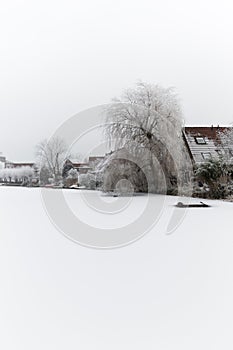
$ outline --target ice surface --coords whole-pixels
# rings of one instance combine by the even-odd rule
[[[172,235],[165,235],[168,220],[178,199],[174,197],[168,197],[161,218],[152,231],[133,244],[120,249],[104,251],[85,248],[67,239],[52,225],[43,208],[39,189],[1,187],[0,189],[0,284],[0,348],[6,350],[53,350],[68,349],[119,350],[144,349],[149,350],[232,349],[233,309],[233,247],[232,216],[233,204],[219,201],[207,201],[213,207],[205,209],[189,209],[182,223]],[[73,212],[80,210],[83,220],[90,218],[90,208],[81,205],[81,192],[74,190],[67,190],[64,195]],[[143,209],[147,197],[134,197],[126,212],[122,212],[122,223],[129,221]],[[162,197],[154,196],[155,205],[159,205]],[[91,218],[99,225],[98,216],[95,212]],[[111,224],[106,218],[105,226]],[[117,220],[113,219],[112,224],[116,224]]]

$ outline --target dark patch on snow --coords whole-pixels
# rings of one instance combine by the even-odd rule
[[[211,206],[207,204],[202,202],[193,204],[185,204],[181,202],[178,202],[175,206],[179,208],[202,208],[211,207]]]

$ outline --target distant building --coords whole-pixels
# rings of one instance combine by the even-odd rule
[[[34,168],[35,166],[35,164],[30,162],[31,163],[22,163],[18,162],[16,163],[8,161],[6,161],[5,166],[5,168],[20,168],[25,167]]]
[[[91,167],[92,163],[94,165],[96,165],[106,157],[102,156],[89,156],[89,164]]]
[[[92,169],[90,168],[92,167],[90,167],[88,162],[74,162],[76,161],[72,162],[73,166],[73,168],[77,170],[79,174],[85,174]]]
[[[1,155],[0,156],[0,162],[5,163],[6,161],[6,157],[5,157]]]
[[[0,176],[0,181],[1,183],[5,183],[16,186],[37,186],[39,182],[39,170],[36,164],[27,162],[28,163],[14,163],[9,161],[5,161],[5,167],[1,169]]]
[[[6,158],[7,157],[4,157],[0,152],[0,169],[5,168]]]
[[[68,159],[64,163],[62,176],[65,177],[70,169],[75,169],[77,170],[79,174],[85,174],[89,172],[90,171],[94,171],[98,163],[104,159],[104,156],[90,156],[88,160],[88,162],[77,162],[76,160]]]
[[[78,174],[85,174],[91,169],[88,163],[84,163],[70,160],[71,159],[67,159],[64,164],[62,174],[63,178],[65,178],[68,174],[69,170],[73,169],[77,170]]]

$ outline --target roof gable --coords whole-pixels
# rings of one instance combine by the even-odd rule
[[[219,158],[224,150],[223,143],[222,145],[220,134],[230,129],[232,127],[225,127],[227,126],[222,127],[218,126],[217,127],[211,126],[210,127],[204,126],[197,126],[193,127],[189,126],[184,128],[184,138],[189,152],[192,159],[195,163],[200,163],[204,161],[209,158]]]

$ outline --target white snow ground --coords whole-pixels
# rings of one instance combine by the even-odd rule
[[[205,209],[189,209],[183,222],[171,236],[165,234],[168,219],[173,209],[171,205],[177,202],[177,197],[169,197],[162,216],[152,231],[136,242],[123,248],[105,251],[86,248],[74,243],[66,238],[54,228],[44,210],[41,202],[39,189],[0,187],[0,348],[4,350],[66,350],[145,349],[150,350],[233,349],[233,239],[232,224],[233,204],[216,201],[210,202],[214,207]],[[71,190],[64,193],[73,211],[78,210],[88,220],[90,210],[83,204],[80,210],[80,192]],[[122,213],[122,222],[131,221],[134,215],[140,215],[146,197],[134,197],[132,204],[134,211]],[[97,213],[93,213],[92,224],[98,223]],[[155,205],[159,205],[160,196],[154,196]]]

